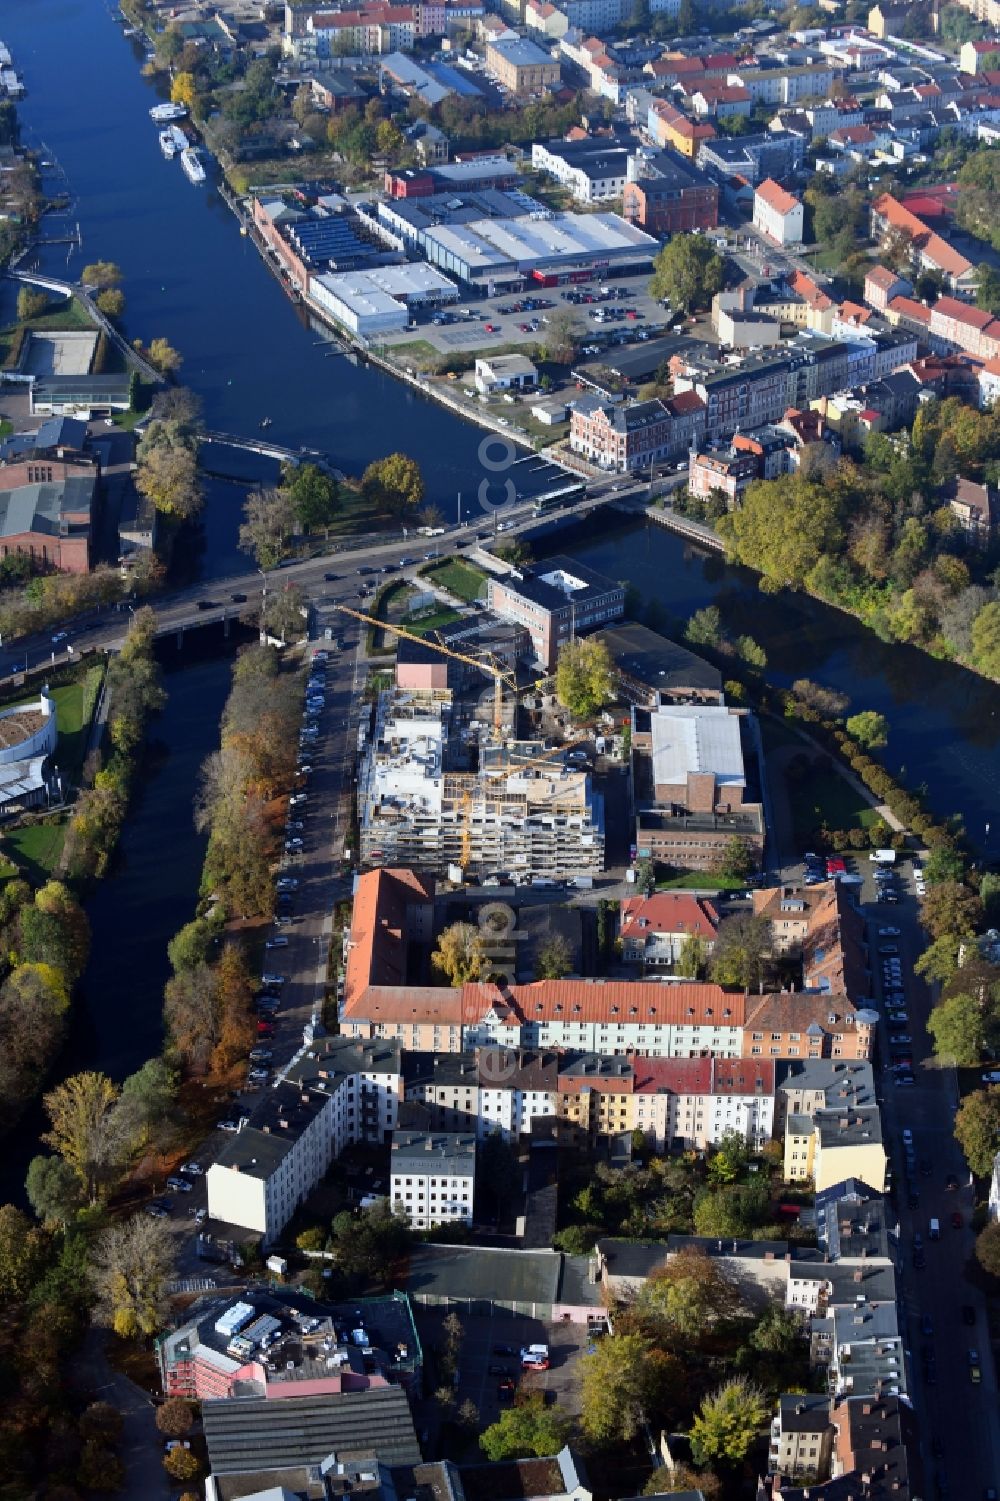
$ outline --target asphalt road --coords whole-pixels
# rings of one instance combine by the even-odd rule
[[[881,1062],[876,1080],[885,1140],[891,1159],[894,1204],[899,1230],[896,1252],[901,1330],[908,1353],[908,1372],[927,1478],[926,1494],[963,1501],[977,1501],[1000,1474],[1000,1428],[998,1424],[996,1376],[990,1350],[984,1299],[965,1274],[973,1253],[974,1236],[969,1226],[973,1200],[968,1171],[952,1131],[958,1091],[954,1070],[935,1067],[925,1026],[932,999],[925,983],[912,973],[913,962],[926,945],[909,862],[905,862],[897,875],[898,905],[877,904],[870,866],[865,871],[862,911],[868,923],[875,992],[882,1015],[879,1040]],[[911,1036],[915,1086],[896,1086],[891,1073],[879,946],[898,946],[906,995],[906,1034]],[[970,1381],[969,1348],[980,1352],[982,1384]],[[913,1131],[913,1168],[908,1166],[902,1139],[903,1128]],[[923,1237],[924,1269],[913,1266],[914,1234]],[[967,1328],[962,1319],[963,1304],[975,1308],[976,1326]],[[940,1220],[940,1241],[929,1240],[930,1218]],[[924,1314],[932,1320],[933,1336],[920,1333]],[[879,936],[879,927],[899,927],[900,936]],[[963,1215],[963,1229],[952,1229],[952,1215],[957,1210]],[[948,1174],[955,1174],[959,1188],[946,1188]],[[909,1207],[911,1191],[920,1196],[914,1208]],[[869,863],[860,857],[855,863],[859,872]],[[924,1360],[925,1347],[933,1351],[932,1361]],[[933,1457],[936,1443],[942,1457]]]

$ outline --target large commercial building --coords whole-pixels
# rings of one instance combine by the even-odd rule
[[[623,215],[626,220],[655,235],[663,235],[712,229],[718,225],[719,187],[713,180],[676,152],[662,151],[655,154],[631,158],[629,178],[622,189]]]
[[[636,812],[635,844],[639,856],[683,870],[715,868],[734,838],[743,840],[752,858],[759,864],[762,858],[765,830],[762,804],[749,796],[741,733],[746,716],[725,706],[712,704],[669,704],[652,711],[639,705],[633,709],[632,749]]]
[[[489,43],[485,50],[485,66],[487,71],[497,82],[516,96],[525,97],[540,93],[553,86],[558,86],[561,76],[560,61],[533,41],[519,38],[501,38]]]
[[[535,662],[547,670],[554,668],[561,648],[575,635],[619,619],[624,611],[624,586],[566,557],[557,556],[536,567],[513,571],[501,577],[491,575],[488,581],[487,608],[502,619],[524,627],[529,632]]]
[[[780,180],[791,176],[801,164],[804,156],[805,143],[801,137],[789,132],[738,137],[720,137],[700,142],[697,156],[698,164],[721,184],[735,178],[742,178],[752,186],[768,177]]]
[[[432,264],[468,283],[489,289],[531,278],[544,284],[555,284],[560,278],[573,275],[610,274],[628,269],[636,270],[649,266],[658,248],[657,240],[614,213],[580,214],[531,210],[517,218],[483,219],[465,223],[440,224],[429,229],[422,236],[424,254]]]
[[[273,1240],[347,1145],[365,1141],[386,1143],[396,1124],[400,1082],[399,1050],[393,1044],[353,1043],[341,1036],[318,1040],[292,1063],[240,1130],[231,1136],[206,1174],[209,1214],[213,1219],[259,1233],[267,1243]]]
[[[432,266],[419,263],[375,268],[365,271],[310,276],[309,297],[340,324],[360,337],[371,339],[390,332],[405,330],[409,322],[411,308],[441,305],[458,299],[459,293],[456,285]]]

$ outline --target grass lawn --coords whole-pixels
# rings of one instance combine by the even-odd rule
[[[443,607],[428,614],[424,614],[416,618],[405,617],[401,623],[409,630],[415,634],[424,636],[433,631],[441,629],[460,619],[460,615],[458,611]]]
[[[14,829],[4,836],[3,847],[4,853],[33,885],[41,885],[54,873],[60,859],[66,831],[66,822],[62,820],[52,823],[37,823]]]
[[[705,872],[692,871],[662,880],[657,880],[656,885],[657,890],[679,890],[694,889],[706,891],[716,890],[721,891],[745,890],[747,881],[733,878],[718,877]]]
[[[131,432],[137,424],[148,417],[148,411],[130,410],[112,412],[112,420],[116,426],[126,431]]]
[[[831,830],[859,827],[868,828],[877,820],[878,814],[847,780],[834,769],[822,771],[811,768],[804,781],[785,780],[793,818],[796,838],[802,846],[807,844],[817,829],[824,824]]]
[[[25,321],[24,326],[34,331],[44,332],[73,331],[97,332],[96,327],[81,304],[74,296],[51,304],[43,313],[36,317]]]
[[[473,603],[479,598],[484,585],[486,576],[483,571],[463,559],[451,559],[422,570],[423,575],[434,583],[467,602]]]

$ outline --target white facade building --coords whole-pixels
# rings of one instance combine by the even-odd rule
[[[757,187],[754,194],[753,225],[775,243],[782,246],[801,242],[803,235],[803,204],[772,179],[768,178]]]
[[[476,1139],[472,1134],[436,1132],[396,1131],[392,1140],[390,1197],[394,1209],[407,1215],[413,1229],[429,1229],[435,1225],[453,1222],[471,1223],[473,1219]]]

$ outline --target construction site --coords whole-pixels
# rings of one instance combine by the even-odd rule
[[[593,787],[589,765],[575,764],[572,740],[554,747],[520,735],[524,695],[545,688],[544,679],[520,685],[509,663],[489,653],[475,656],[412,634],[394,627],[401,643],[392,685],[377,695],[370,721],[360,729],[357,805],[361,864],[403,866],[479,878],[499,870],[518,878],[565,878],[601,872],[605,865],[604,799]],[[492,695],[484,694],[481,674],[492,681]],[[456,667],[465,688],[452,687]],[[362,622],[372,617],[340,607]],[[476,668],[471,681],[460,669]]]

